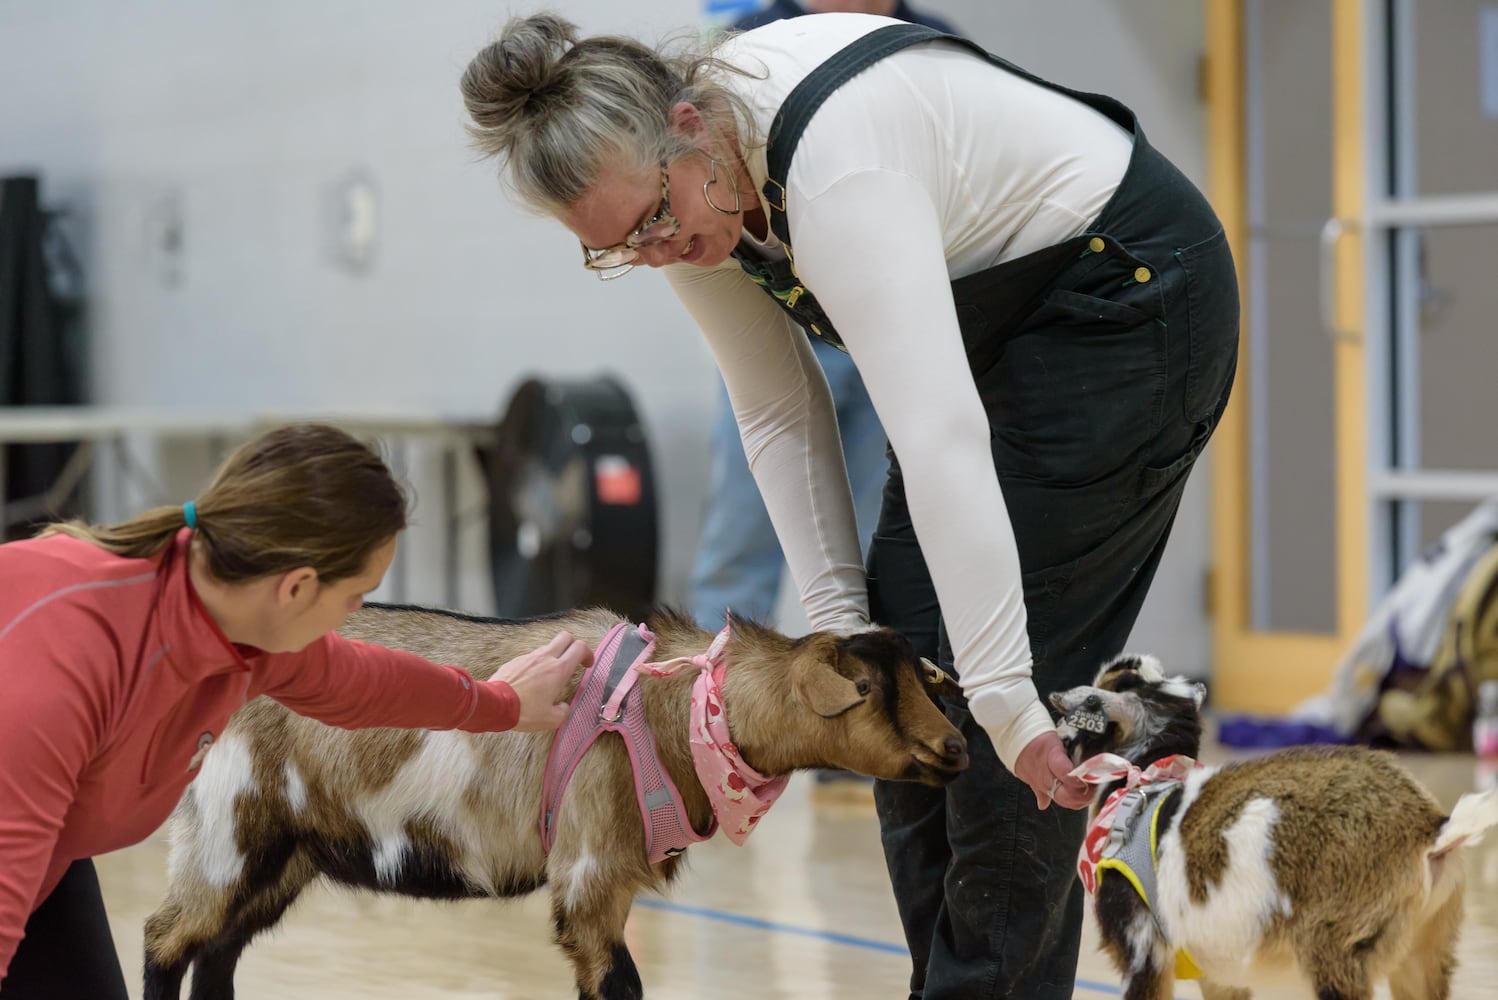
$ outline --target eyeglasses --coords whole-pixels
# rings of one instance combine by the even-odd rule
[[[594,249],[580,243],[584,254],[584,267],[597,273],[601,280],[612,280],[629,272],[640,258],[640,249],[664,242],[676,236],[680,230],[680,221],[671,213],[669,199],[669,177],[665,161],[661,165],[661,198],[656,212],[628,235],[624,241],[602,249]]]

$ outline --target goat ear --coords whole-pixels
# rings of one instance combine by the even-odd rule
[[[1093,686],[1104,687],[1107,679],[1111,676],[1128,672],[1137,672],[1140,667],[1140,657],[1134,654],[1122,653],[1104,662],[1095,675],[1092,682]]]
[[[867,696],[867,681],[860,691],[860,685],[837,672],[838,652],[835,644],[821,645],[815,655],[801,662],[792,682],[796,693],[821,717],[832,718],[842,714],[864,702]]]
[[[855,683],[826,665],[818,665],[805,670],[798,680],[797,689],[801,696],[820,717],[831,718],[843,714],[866,700],[866,695],[860,694]]]
[[[1149,655],[1141,655],[1137,657],[1138,663],[1137,669],[1142,679],[1149,683],[1158,684],[1163,683],[1167,678],[1161,661],[1156,657]]]

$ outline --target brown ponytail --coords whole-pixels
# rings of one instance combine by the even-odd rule
[[[375,449],[330,425],[300,424],[267,431],[240,447],[220,468],[206,491],[195,500],[196,532],[205,545],[213,575],[226,583],[237,583],[309,565],[325,584],[359,574],[373,551],[399,533],[407,524],[407,496]],[[187,522],[183,507],[153,508],[119,525],[94,526],[78,521],[53,524],[40,534],[64,534],[85,540],[123,557],[144,558],[161,551]]]

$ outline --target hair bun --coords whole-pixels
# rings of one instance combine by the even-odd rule
[[[465,105],[473,124],[474,136],[483,152],[489,154],[502,153],[518,120],[532,110],[531,101],[559,81],[561,61],[577,40],[578,30],[572,22],[552,13],[542,13],[527,17],[511,19],[505,26],[498,40],[485,47],[471,61],[462,77],[461,89]]]

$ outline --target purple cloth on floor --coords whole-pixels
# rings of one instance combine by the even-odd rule
[[[1224,715],[1219,717],[1218,739],[1223,745],[1238,748],[1270,748],[1317,744],[1348,744],[1352,741],[1338,733],[1336,729],[1328,725],[1299,720],[1241,715]]]

